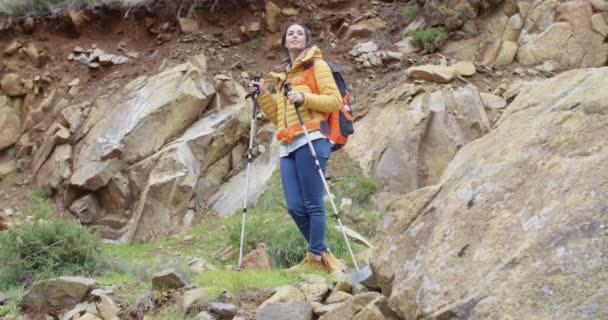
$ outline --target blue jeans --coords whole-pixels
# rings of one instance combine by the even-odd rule
[[[308,243],[308,251],[318,255],[328,250],[325,240],[326,224],[324,201],[324,187],[308,145],[304,145],[292,152],[288,156],[280,158],[281,179],[289,213],[292,217],[300,231]],[[324,174],[331,150],[331,143],[326,139],[316,139],[312,143]]]

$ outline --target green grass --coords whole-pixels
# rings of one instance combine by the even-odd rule
[[[408,5],[410,4],[402,6],[401,11],[406,23],[408,24],[411,23],[418,17],[419,13],[419,8],[415,5]]]
[[[15,317],[20,315],[20,311],[18,306],[17,301],[19,297],[22,293],[23,289],[15,286],[4,292],[9,298],[9,300],[7,304],[3,306],[0,306],[0,317],[11,316],[15,316]]]
[[[27,214],[33,216],[35,220],[48,219],[49,215],[51,211],[49,196],[48,194],[42,191],[32,191],[28,196],[29,200],[32,202],[34,207],[33,210],[28,211]]]
[[[302,272],[293,272],[282,270],[269,270],[265,271],[245,270],[239,272],[233,271],[220,270],[206,272],[195,275],[192,279],[201,287],[212,287],[218,289],[218,295],[224,290],[234,294],[241,294],[256,289],[274,288],[282,285],[293,284],[297,283]]]
[[[43,220],[38,221],[34,221],[20,225],[0,234],[0,258],[3,262],[0,266],[0,286],[6,288],[30,283],[37,280],[66,275],[77,276],[86,276],[98,274],[104,269],[104,263],[100,256],[100,250],[101,244],[100,239],[76,223],[60,220],[47,221]]]
[[[371,197],[379,190],[373,179],[364,176],[359,168],[353,165],[348,165],[343,170],[343,176],[341,180],[336,183],[335,189],[335,193],[338,198],[350,198],[353,202],[353,206],[357,208],[366,208],[370,203]]]
[[[157,320],[180,320],[184,318],[182,314],[178,305],[174,304],[166,308],[164,308],[152,317],[152,319]]]

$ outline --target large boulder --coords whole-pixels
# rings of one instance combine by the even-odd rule
[[[76,277],[61,277],[61,278],[46,280],[34,283],[30,289],[23,294],[19,300],[19,304],[22,309],[32,311],[39,311],[43,310],[54,311],[58,311],[71,308],[82,301],[86,297],[89,292],[97,287],[97,282],[92,279]]]
[[[20,116],[20,110],[16,110],[12,105],[11,100],[6,96],[0,95],[0,150],[4,149],[12,145],[17,142],[22,132],[22,128]]]
[[[520,45],[516,57],[518,62],[530,66],[534,66],[548,63],[552,65],[551,69],[560,70],[583,67],[602,66],[607,62],[608,48],[604,42],[604,36],[593,30],[592,20],[593,12],[591,4],[587,1],[580,0],[561,2],[554,0],[547,1],[535,1],[530,9],[519,38]]]
[[[384,189],[394,192],[406,193],[421,187],[437,183],[444,169],[461,147],[489,132],[490,124],[478,90],[473,86],[450,90],[419,93],[420,89],[413,85],[403,84],[380,94],[377,100],[372,104],[366,116],[355,124],[358,131],[366,134],[353,135],[345,148],[348,154],[359,163],[365,174],[374,177]]]
[[[132,217],[124,227],[120,240],[124,242],[139,241],[149,241],[164,237],[180,231],[183,224],[183,220],[199,176],[200,164],[187,144],[180,144],[161,154],[155,160],[150,160],[152,169],[146,180],[145,186],[133,211]]]
[[[206,61],[203,55],[190,58],[189,62],[173,67],[153,76],[138,78],[132,81],[115,96],[104,116],[92,128],[77,148],[77,153],[74,163],[75,171],[93,161],[99,161],[117,157],[130,164],[144,159],[160,149],[172,138],[181,133],[197,120],[206,109],[214,97],[215,91],[211,82],[206,76]]]
[[[604,148],[608,127],[608,68],[573,70],[549,80],[525,88],[508,107],[492,132],[462,148],[448,166],[437,185],[406,195],[408,199],[391,204],[394,221],[386,225],[386,233],[376,247],[372,266],[384,294],[389,295],[389,306],[396,310],[402,319],[456,319],[502,318],[506,315],[515,319],[540,319],[544,318],[585,319],[608,317],[608,293],[605,289],[608,278],[606,247],[608,247],[606,206],[608,149]]]

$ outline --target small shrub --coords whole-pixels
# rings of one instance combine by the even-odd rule
[[[402,6],[402,16],[404,17],[405,21],[407,24],[411,23],[416,19],[419,14],[419,10],[417,6],[413,5],[406,5]]]
[[[34,206],[33,212],[29,212],[34,218],[36,220],[47,219],[51,210],[49,202],[49,196],[47,193],[40,191],[34,191],[29,194],[28,197]]]
[[[0,234],[0,261],[4,262],[0,266],[0,285],[7,286],[13,286],[19,284],[26,284],[39,279],[65,275],[78,276],[90,276],[98,273],[105,267],[101,255],[101,242],[99,238],[91,233],[85,228],[75,223],[61,220],[49,221],[40,220],[27,223],[11,229]]]
[[[432,27],[430,28],[425,28],[420,30],[416,30],[408,33],[414,40],[424,47],[424,49],[430,52],[434,52],[439,48],[441,44],[447,37],[444,27]]]
[[[437,8],[438,10],[440,15],[445,19],[451,18],[457,15],[457,12],[443,5],[441,5]]]

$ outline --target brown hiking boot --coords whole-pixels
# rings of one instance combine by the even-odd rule
[[[323,252],[322,255],[322,263],[324,267],[325,271],[326,271],[332,275],[337,277],[341,277],[344,276],[344,268],[342,262],[338,259],[330,252]]]
[[[309,252],[307,252],[304,258],[301,262],[301,263],[289,269],[292,270],[296,270],[302,268],[308,268],[320,271],[327,271],[323,263],[322,262],[322,257],[317,258],[313,253]]]

